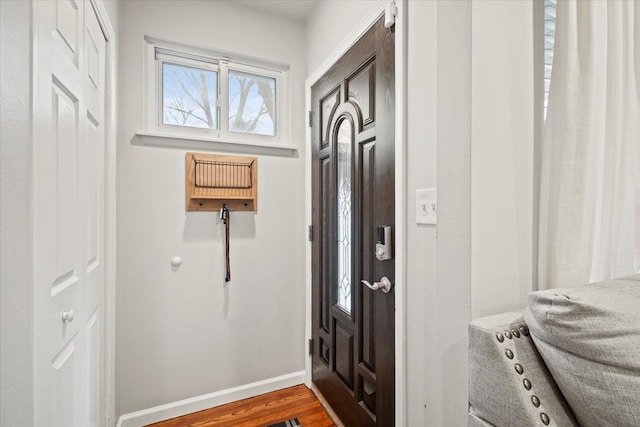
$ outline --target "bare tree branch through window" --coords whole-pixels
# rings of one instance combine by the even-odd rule
[[[163,123],[168,124],[213,129],[217,129],[217,102],[218,72],[173,64],[163,63]]]

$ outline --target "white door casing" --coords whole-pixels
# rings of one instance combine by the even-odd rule
[[[33,1],[34,32],[33,109],[34,138],[33,155],[34,166],[33,195],[34,217],[34,418],[36,426],[67,427],[104,425],[103,393],[104,375],[104,228],[105,78],[105,56],[106,42],[91,2],[82,0]]]

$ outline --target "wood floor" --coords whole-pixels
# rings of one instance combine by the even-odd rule
[[[154,424],[153,427],[208,427],[212,426],[263,427],[297,417],[302,427],[331,427],[335,425],[313,393],[304,385],[300,385],[239,401]]]

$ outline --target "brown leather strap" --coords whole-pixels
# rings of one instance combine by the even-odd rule
[[[230,258],[229,254],[230,250],[230,238],[229,240],[230,232],[230,212],[227,208],[223,208],[224,210],[225,237],[225,269],[226,267],[225,274],[225,282],[229,282],[231,280],[230,269]]]

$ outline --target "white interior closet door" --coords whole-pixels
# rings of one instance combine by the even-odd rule
[[[34,105],[34,180],[33,184],[34,222],[34,279],[35,326],[34,349],[35,379],[35,426],[67,427],[103,426],[104,374],[104,240],[105,66],[106,40],[90,1],[57,0],[53,1],[34,1]]]

